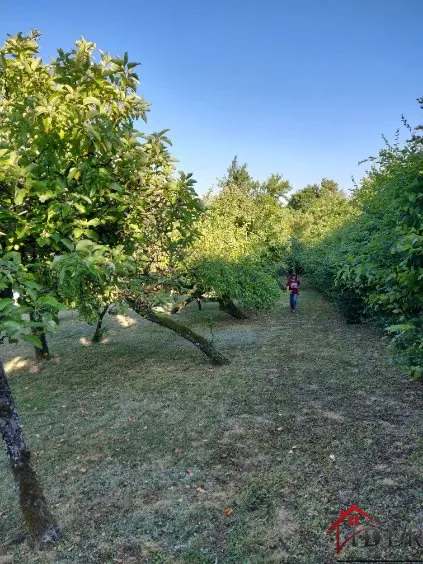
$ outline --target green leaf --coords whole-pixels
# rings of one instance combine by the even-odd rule
[[[98,238],[97,233],[94,231],[90,229],[86,229],[84,232],[86,233],[84,234],[90,237],[95,240],[99,239]]]
[[[95,244],[90,240],[88,239],[83,239],[77,242],[76,249],[78,251],[85,251],[93,248]]]
[[[92,104],[94,105],[101,106],[101,102],[97,98],[90,96],[85,98],[84,97],[83,104],[86,105]]]
[[[0,311],[3,311],[11,306],[14,306],[14,300],[10,298],[4,298],[0,299]]]
[[[15,193],[15,196],[14,201],[16,205],[19,205],[23,203],[25,197],[28,193],[28,190],[24,188],[20,188],[22,189],[18,189]]]
[[[74,251],[74,245],[69,239],[65,238],[61,238],[60,241],[63,245],[67,247],[71,252]]]
[[[79,171],[76,167],[72,167],[69,172],[67,178],[69,181],[76,177],[79,172]]]
[[[20,334],[21,338],[25,341],[37,348],[42,349],[42,344],[40,339],[38,336],[31,334]]]
[[[73,202],[74,207],[80,212],[83,213],[87,212],[86,211],[86,207],[81,204],[77,202]]]
[[[47,305],[59,310],[64,309],[64,306],[53,296],[43,296],[39,298],[38,302],[43,305]]]
[[[6,333],[9,334],[13,335],[21,331],[22,324],[16,321],[10,320],[8,320],[3,323],[3,327]]]
[[[100,113],[98,110],[94,109],[95,110],[89,110],[86,114],[86,118],[88,119],[92,119],[97,116],[101,114]]]
[[[38,196],[40,201],[43,203],[49,199],[53,198],[56,194],[55,193],[51,191],[48,191]]]
[[[50,243],[50,239],[48,238],[43,237],[39,237],[38,239],[37,237],[37,243],[40,247],[44,247],[48,245]]]
[[[99,218],[93,218],[87,222],[87,226],[96,226],[100,224],[101,222]]]

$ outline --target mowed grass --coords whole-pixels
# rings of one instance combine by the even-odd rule
[[[201,313],[192,305],[176,317],[208,337],[211,323],[216,346],[232,360],[230,366],[214,367],[201,352],[169,331],[139,320],[136,316],[106,317],[107,335],[103,344],[89,345],[93,329],[69,313],[49,345],[57,358],[36,367],[30,346],[0,348],[36,467],[49,501],[64,534],[61,543],[39,552],[31,543],[23,529],[16,492],[5,455],[0,457],[0,562],[27,563],[139,563],[144,562],[233,563],[264,562],[323,563],[336,562],[334,534],[326,531],[342,509],[354,503],[393,530],[410,526],[423,529],[422,420],[422,387],[391,366],[379,334],[368,326],[348,326],[312,288],[303,289],[296,315],[289,312],[285,295],[272,313],[237,322],[212,303],[205,303]],[[378,549],[345,547],[342,558],[421,558],[419,548],[391,547],[382,542]]]

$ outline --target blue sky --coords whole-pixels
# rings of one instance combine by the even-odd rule
[[[203,193],[221,177],[235,154],[248,165],[253,176],[263,180],[273,172],[281,173],[297,189],[326,177],[336,180],[345,189],[352,188],[351,175],[359,178],[366,170],[358,161],[375,154],[382,145],[381,134],[393,138],[403,112],[412,125],[421,122],[421,111],[415,99],[423,95],[421,26],[423,19],[423,0],[187,0],[127,0],[121,3],[95,0],[60,2],[48,0],[15,0],[2,6],[0,29],[2,40],[8,33],[27,32],[32,28],[41,30],[42,57],[54,56],[57,47],[70,49],[74,41],[82,35],[113,55],[128,51],[131,60],[141,62],[139,91],[152,105],[146,132],[170,127],[174,156],[180,160],[178,168],[194,173],[199,193]]]

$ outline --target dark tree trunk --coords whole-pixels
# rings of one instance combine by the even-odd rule
[[[205,338],[184,325],[167,316],[156,314],[149,306],[144,303],[139,301],[135,296],[126,295],[125,298],[129,306],[138,314],[142,317],[152,322],[167,328],[173,331],[196,346],[216,364],[221,365],[229,363],[228,359],[215,349],[214,345]]]
[[[193,301],[195,300],[197,302],[198,308],[201,312],[202,308],[201,302],[202,294],[203,293],[201,293],[197,291],[187,297],[184,301],[174,306],[171,311],[171,314],[176,314],[178,313]]]
[[[31,330],[32,334],[36,336],[40,339],[41,343],[41,348],[35,347],[34,348],[35,353],[35,357],[37,361],[46,360],[50,360],[50,355],[46,335],[42,329],[36,327]],[[31,311],[30,316],[31,322],[38,322],[39,320],[37,316]]]
[[[47,341],[46,334],[43,332],[39,332],[33,331],[33,334],[37,335],[40,339],[41,340],[42,348],[34,347],[36,360],[38,361],[45,360],[50,360],[50,355]]]
[[[231,299],[227,297],[217,298],[221,310],[238,319],[248,319],[248,317],[241,309],[237,307]]]
[[[108,311],[109,305],[107,305],[99,312],[98,319],[96,329],[94,334],[92,340],[93,343],[97,343],[101,342],[103,335],[102,325],[103,319],[107,311]]]
[[[184,301],[174,306],[171,311],[171,314],[177,314],[194,300],[194,297],[192,296],[188,296]]]
[[[60,533],[59,529],[49,509],[40,484],[31,464],[31,455],[26,445],[20,421],[3,367],[0,361],[0,432],[5,445],[6,454],[9,460],[14,477],[19,489],[21,511],[28,531],[33,539],[40,544],[50,543],[58,540]]]

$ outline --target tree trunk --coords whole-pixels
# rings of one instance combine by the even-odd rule
[[[184,301],[174,306],[171,311],[171,314],[177,314],[194,300],[194,297],[192,296],[188,296]]]
[[[238,319],[248,319],[248,317],[241,309],[237,307],[231,299],[225,296],[226,297],[218,298],[217,300],[219,304],[221,310]]]
[[[171,311],[171,314],[176,314],[178,313],[193,301],[196,300],[198,307],[200,311],[202,310],[202,306],[201,302],[202,294],[197,291],[187,297],[184,301],[174,306]]]
[[[35,353],[35,357],[37,361],[46,360],[50,360],[50,355],[46,335],[42,329],[36,327],[31,329],[32,334],[36,336],[40,339],[41,343],[41,348],[35,347],[34,348]],[[36,315],[32,312],[30,312],[30,318],[31,322],[35,322],[39,321]]]
[[[126,295],[125,298],[129,306],[140,316],[152,322],[167,328],[173,331],[183,338],[189,341],[201,350],[205,354],[216,364],[221,365],[230,363],[228,359],[216,350],[213,344],[205,338],[184,325],[166,316],[157,314],[146,304],[136,299],[136,297]]]
[[[109,304],[108,304],[99,312],[97,324],[95,332],[92,339],[92,343],[97,343],[101,342],[103,335],[102,325],[103,319],[109,307]]]
[[[40,339],[41,340],[42,348],[34,347],[36,360],[38,361],[45,360],[50,360],[50,355],[47,341],[46,334],[43,332],[36,332],[36,330],[33,330],[33,334],[37,335]]]
[[[26,526],[32,538],[39,544],[51,543],[59,539],[60,531],[49,509],[40,484],[31,464],[31,455],[26,445],[20,421],[3,367],[0,361],[0,432],[5,445],[6,453],[9,460],[14,477],[19,489],[21,509]]]

